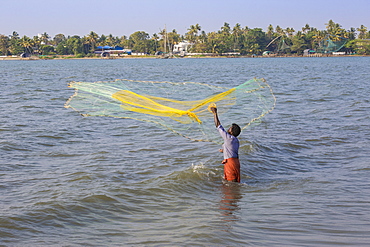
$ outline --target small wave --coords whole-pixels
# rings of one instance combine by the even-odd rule
[[[35,136],[39,138],[54,139],[64,139],[64,137],[58,136],[44,135],[37,135]]]
[[[72,178],[68,180],[68,183],[82,181],[91,181],[93,178],[91,176],[84,172],[77,172],[69,175],[68,176]]]
[[[42,157],[47,157],[60,158],[77,157],[84,156],[84,154],[72,154],[68,153],[54,152],[45,152],[38,154]],[[52,146],[56,146],[54,145],[49,145]]]
[[[206,190],[217,185],[221,183],[222,179],[222,169],[209,165],[206,163],[200,163],[198,164],[192,164],[185,168],[177,171],[174,171],[168,174],[146,180],[141,182],[140,186],[146,185],[144,186],[149,188],[147,189],[158,191],[156,190],[165,191],[166,195],[172,194],[175,196],[179,195],[179,193],[186,197],[186,195],[194,193],[194,191],[201,191]]]
[[[15,144],[8,142],[4,143],[3,142],[1,149],[5,151],[14,151],[25,152],[29,152],[33,150],[30,148],[26,148],[23,146]]]
[[[100,195],[94,195],[88,196],[84,198],[81,200],[82,202],[95,203],[99,203],[114,202],[118,202],[117,200],[111,197],[104,194]]]

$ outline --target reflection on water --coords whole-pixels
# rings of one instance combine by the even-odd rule
[[[219,208],[221,211],[222,220],[227,222],[240,220],[240,216],[236,215],[235,212],[240,210],[240,206],[239,203],[242,198],[242,194],[240,190],[242,185],[237,183],[229,182],[224,182],[221,186],[222,197],[221,199]]]

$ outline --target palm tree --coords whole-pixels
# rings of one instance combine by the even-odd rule
[[[292,28],[287,27],[285,30],[285,32],[289,35],[287,36],[292,37],[294,32],[296,31]]]
[[[324,31],[316,30],[314,36],[313,35],[314,41],[319,42],[323,39],[325,38],[326,34],[326,32]]]
[[[163,40],[165,36],[167,31],[165,30],[167,29],[162,29],[164,30],[160,30],[160,32],[158,34],[162,36],[162,38]]]
[[[329,20],[328,24],[327,22],[326,24],[325,22],[326,28],[329,34],[331,34],[338,28],[339,24],[335,23],[333,20]]]
[[[10,38],[13,39],[19,39],[19,34],[15,31],[14,30],[11,36],[10,34]]]
[[[83,36],[81,40],[83,47],[83,51],[86,55],[87,54],[89,53],[91,48],[90,47],[90,43],[87,37],[85,35],[84,38]]]
[[[353,40],[356,38],[356,29],[352,27],[351,27],[349,31],[348,29],[348,39]]]
[[[179,42],[180,40],[180,36],[174,28],[173,31],[167,34],[168,35],[168,39],[170,50],[173,50],[173,45]]]
[[[201,26],[198,24],[194,25],[191,25],[186,34],[187,39],[191,42],[196,43],[197,39],[198,30],[199,31],[201,31]]]
[[[275,29],[275,31],[279,36],[284,35],[285,35],[285,33],[284,29],[282,29],[278,24]]]
[[[331,39],[334,41],[339,41],[341,36],[342,38],[346,32],[347,31],[343,29],[340,24],[336,23],[333,20],[329,20],[329,22],[325,24],[327,29],[328,34],[331,35]]]
[[[358,38],[360,39],[364,39],[366,38],[367,28],[366,26],[362,25],[361,24],[360,28],[357,28],[357,32],[358,30],[359,32]]]
[[[269,39],[273,39],[272,38],[274,34],[274,29],[272,25],[270,24],[267,29],[267,33],[266,34]]]
[[[216,53],[217,49],[218,51],[219,43],[219,36],[220,36],[219,34],[215,32],[212,32],[208,34],[208,42],[209,48],[208,48],[212,53]]]
[[[33,44],[32,39],[28,38],[30,37],[24,36],[20,39],[20,45],[23,47],[25,52],[28,53],[32,53],[32,48]]]
[[[155,54],[157,51],[157,43],[159,39],[159,37],[155,32],[152,36],[153,41],[154,39],[155,45]]]
[[[87,37],[86,36],[86,41],[87,41],[90,47],[90,52],[94,52],[96,47],[97,40],[99,39],[99,35],[92,31],[91,31]]]
[[[34,36],[33,39],[34,50],[35,54],[36,52],[38,53],[40,49],[41,43],[42,42],[39,36]]]
[[[107,45],[111,46],[115,46],[117,43],[117,38],[115,37],[111,34],[109,34],[107,38]]]
[[[231,36],[231,29],[229,23],[226,23],[225,21],[224,26],[221,27],[221,31],[219,31],[220,36],[221,36],[220,50],[221,54],[223,52],[227,52],[231,50],[233,50],[233,45],[234,43]]]
[[[197,29],[196,33],[198,33],[198,31],[201,31],[201,26],[198,24],[196,24],[195,27],[196,31]]]
[[[22,53],[24,49],[23,48],[19,43],[20,37],[19,39],[19,34],[15,31],[13,31],[12,35],[9,36],[10,38],[9,52],[13,55]]]
[[[238,22],[233,29],[232,31],[232,35],[234,38],[234,50],[239,49],[240,47],[240,38],[242,37],[243,31],[240,24]]]
[[[221,27],[221,31],[222,33],[227,35],[230,34],[230,30],[231,30],[229,23],[227,23],[225,22],[223,27]]]
[[[0,35],[0,51],[2,55],[7,56],[8,54],[10,44],[9,39],[8,37],[4,35]]]
[[[50,37],[45,31],[41,36],[40,38],[43,44],[44,43],[46,45],[48,45]]]
[[[198,38],[200,39],[198,40],[202,43],[206,43],[207,39],[207,35],[205,31],[201,31],[201,33]]]
[[[315,30],[312,42],[312,47],[315,47],[315,44],[318,44],[326,37],[327,33],[326,31]]]
[[[103,34],[102,34],[97,41],[97,45],[98,44],[102,46],[105,46],[106,45],[106,41],[107,37]]]
[[[302,31],[303,33],[307,33],[311,28],[308,23],[307,25],[306,23],[305,27],[302,27]]]

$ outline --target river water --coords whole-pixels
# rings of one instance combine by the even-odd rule
[[[370,57],[327,57],[313,58],[153,59],[0,61],[0,246],[311,246],[366,245],[370,243],[370,101]],[[125,79],[182,82],[191,81],[231,87],[236,86],[254,77],[265,78],[274,91],[277,101],[276,108],[259,123],[243,131],[240,137],[241,185],[223,184],[222,154],[218,153],[219,146],[212,143],[191,141],[149,123],[132,120],[100,117],[83,117],[73,110],[63,108],[64,104],[74,91],[66,86],[71,81],[101,81]]]

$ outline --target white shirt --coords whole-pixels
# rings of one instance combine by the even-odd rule
[[[224,142],[223,146],[222,144],[223,150],[224,159],[233,158],[238,158],[239,141],[238,138],[226,132],[222,125],[220,125],[216,128],[219,132],[224,141]]]

